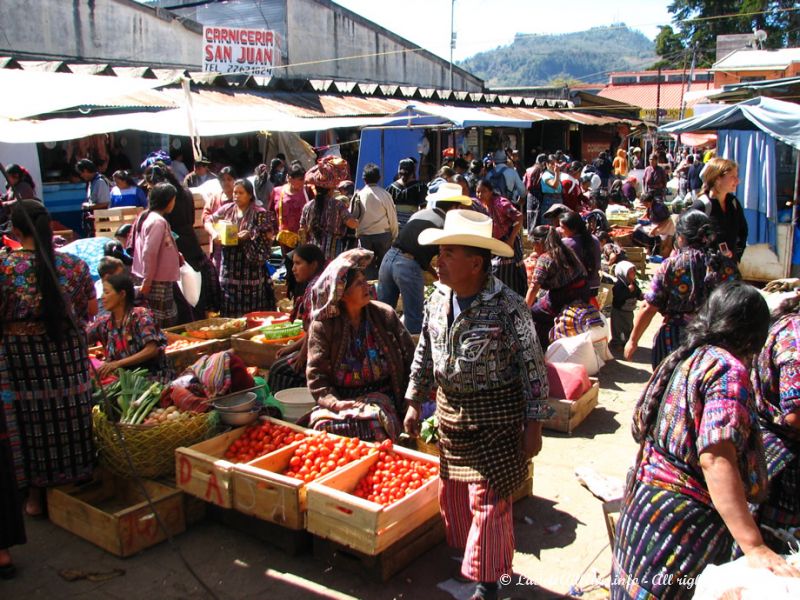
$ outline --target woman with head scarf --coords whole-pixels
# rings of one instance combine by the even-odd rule
[[[310,417],[310,427],[365,440],[396,439],[402,429],[402,418],[406,408],[404,398],[415,347],[411,337],[391,307],[371,300],[370,287],[363,272],[373,258],[372,252],[360,248],[343,252],[328,265],[312,289],[312,318],[308,342],[308,360],[306,373],[309,388],[318,405]]]
[[[717,252],[708,249],[715,238],[709,218],[700,211],[691,210],[682,214],[676,227],[677,253],[665,260],[652,279],[650,289],[645,295],[646,307],[637,314],[632,333],[625,347],[625,359],[631,360],[637,348],[639,340],[657,312],[663,315],[664,321],[654,340],[651,360],[654,368],[670,353],[682,343],[685,329],[713,289],[724,282],[740,278],[736,263]]]
[[[735,541],[751,568],[765,568],[780,576],[799,577],[800,573],[766,546],[748,505],[764,500],[767,490],[765,458],[752,395],[750,366],[753,357],[762,347],[769,327],[769,312],[765,301],[757,289],[737,281],[718,286],[686,330],[683,343],[656,369],[633,413],[633,436],[641,447],[622,503],[613,550],[611,600],[638,598],[687,599],[694,595],[693,581],[709,565],[729,561]]]
[[[89,361],[83,327],[97,311],[95,287],[86,263],[73,255],[53,250],[50,216],[39,200],[17,200],[12,210],[11,219],[14,235],[21,243],[21,248],[0,255],[0,383],[2,418],[0,422],[0,483],[0,506],[7,507],[19,490],[28,489],[26,513],[39,516],[43,512],[44,488],[84,480],[91,476],[95,458],[92,440],[91,418],[92,396]],[[5,563],[2,550],[24,541],[24,530],[16,515],[0,510],[0,567]]]
[[[611,315],[612,343],[624,344],[630,337],[633,326],[633,317],[638,301],[643,299],[643,294],[636,282],[636,266],[629,261],[623,260],[614,265],[615,282],[612,291],[612,306]]]
[[[215,224],[221,221],[230,222],[237,230],[235,243],[222,246],[220,281],[222,292],[221,315],[225,317],[238,317],[253,311],[275,310],[275,296],[266,268],[266,263],[271,254],[272,230],[267,211],[256,204],[254,188],[248,179],[239,179],[234,182],[232,193],[233,201],[222,205],[211,217],[210,222]]]

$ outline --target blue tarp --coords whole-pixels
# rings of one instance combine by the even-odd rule
[[[386,187],[393,181],[399,161],[410,156],[419,159],[417,152],[417,144],[424,135],[424,129],[366,129],[362,130],[356,178],[356,189],[360,189],[364,184],[362,174],[364,166],[371,161],[380,167],[382,175],[381,187]]]
[[[736,191],[736,196],[742,204],[748,224],[748,244],[768,243],[773,251],[776,251],[777,211],[776,195],[775,138],[761,131],[737,130],[719,130],[718,135],[717,155],[735,161],[739,166],[739,184]]]

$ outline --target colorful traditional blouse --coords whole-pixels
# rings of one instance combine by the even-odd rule
[[[773,423],[783,425],[786,415],[800,409],[800,314],[793,313],[784,316],[774,323],[770,330],[764,347],[758,358],[754,372],[756,385],[755,390],[758,412],[766,420]]]
[[[159,349],[157,358],[139,366],[148,368],[152,374],[165,374],[169,371],[165,354],[167,340],[164,334],[158,327],[150,310],[143,307],[133,307],[123,318],[121,323],[116,324],[112,313],[106,313],[95,320],[87,329],[88,344],[100,343],[105,349],[108,362],[116,361],[133,355],[141,351],[151,342],[155,342]]]
[[[505,388],[515,383],[519,384],[526,403],[526,418],[530,420],[542,420],[550,417],[550,409],[544,401],[548,396],[548,384],[541,348],[535,333],[530,311],[522,298],[505,286],[495,276],[489,276],[485,286],[470,305],[449,322],[453,309],[453,291],[439,284],[426,304],[423,325],[412,368],[406,398],[421,403],[428,400],[431,389],[436,385],[446,394],[480,393]]]
[[[697,312],[715,287],[728,281],[739,279],[740,275],[734,262],[724,257],[718,257],[719,267],[713,267],[709,262],[709,255],[702,250],[690,246],[679,250],[677,254],[666,259],[653,277],[650,289],[645,295],[645,301],[656,307],[661,314],[670,319],[682,316],[690,316]]]
[[[519,221],[521,214],[509,200],[494,193],[492,199],[488,207],[484,206],[484,212],[490,216],[492,220],[492,236],[496,239],[503,241],[508,239],[515,224]]]
[[[250,235],[247,240],[239,239],[237,245],[222,247],[223,258],[220,281],[256,285],[263,281],[265,274],[265,264],[271,253],[271,243],[269,239],[272,230],[267,211],[253,202],[240,216],[236,203],[231,202],[220,207],[212,216],[213,223],[224,219],[230,221],[237,227],[239,232],[248,231]],[[255,276],[255,272],[260,273],[264,272],[264,276]]]
[[[766,492],[766,470],[761,433],[757,423],[752,386],[748,369],[734,356],[722,348],[707,345],[696,349],[675,371],[660,402],[657,417],[644,445],[643,457],[637,468],[637,479],[647,484],[690,496],[710,506],[711,499],[700,468],[700,454],[715,443],[730,441],[736,448],[739,470],[748,500],[757,500]],[[647,395],[646,391],[634,414],[634,421],[641,420],[641,407]]]
[[[291,193],[289,183],[278,188],[274,189],[269,209],[271,219],[275,225],[276,231],[287,230],[295,233],[299,232],[301,216],[305,205],[309,202],[310,198],[305,186],[303,186],[299,192]]]
[[[42,298],[37,281],[36,270],[36,252],[21,249],[4,254],[0,266],[0,321],[42,321]],[[87,265],[84,261],[74,255],[62,252],[55,252],[55,267],[60,285],[78,320],[84,323],[88,321],[89,316],[88,312],[89,302],[96,298],[96,290]]]
[[[389,392],[389,364],[380,349],[380,344],[374,333],[374,325],[367,319],[363,317],[357,331],[349,324],[345,327],[346,345],[347,349],[342,357],[341,365],[334,365],[334,382],[337,388],[344,389],[356,388],[358,389],[369,388],[369,391]],[[387,389],[374,389],[382,386]]]
[[[319,273],[307,282],[303,295],[295,299],[293,310],[291,314],[291,320],[302,319],[303,323],[303,328],[307,333],[312,319],[312,290],[319,277]]]
[[[327,260],[333,259],[338,252],[337,243],[340,238],[345,235],[347,228],[346,222],[353,217],[340,196],[328,196],[318,219],[315,207],[316,201],[312,200],[304,206],[300,221],[300,230],[308,232],[307,243],[315,244],[323,250]]]
[[[564,266],[557,265],[554,259],[547,253],[544,253],[538,257],[532,275],[531,282],[538,285],[545,290],[556,290],[568,285],[578,279],[586,276],[586,272],[584,268],[577,269]],[[576,257],[576,263],[581,263]]]

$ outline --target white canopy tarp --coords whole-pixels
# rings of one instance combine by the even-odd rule
[[[60,110],[87,105],[97,105],[103,102],[127,96],[133,96],[140,92],[169,84],[172,81],[75,74],[28,71],[13,69],[0,69],[0,89],[4,90],[0,98],[0,117],[11,119],[18,119],[55,112]]]

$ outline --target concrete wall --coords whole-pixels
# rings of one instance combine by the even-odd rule
[[[450,84],[448,62],[424,51],[401,52],[416,48],[413,44],[373,23],[327,0],[287,0],[288,50],[289,65],[365,54],[392,53],[366,58],[309,64],[287,69],[289,76],[300,77],[323,78],[403,84],[412,86],[448,89]],[[482,90],[482,81],[463,70],[454,67],[454,90],[478,91]]]
[[[0,36],[0,54],[13,56],[18,59],[31,58],[72,61],[109,62],[116,64],[145,64],[155,67],[185,67],[199,70],[201,62],[202,32],[188,24],[184,25],[168,12],[144,6],[131,0],[1,0],[0,5],[0,20],[3,24],[4,35]]]
[[[714,86],[719,87],[726,85],[739,83],[750,78],[759,78],[762,80],[768,80],[800,76],[800,62],[792,63],[785,69],[745,70],[739,71],[735,70],[714,72]]]

